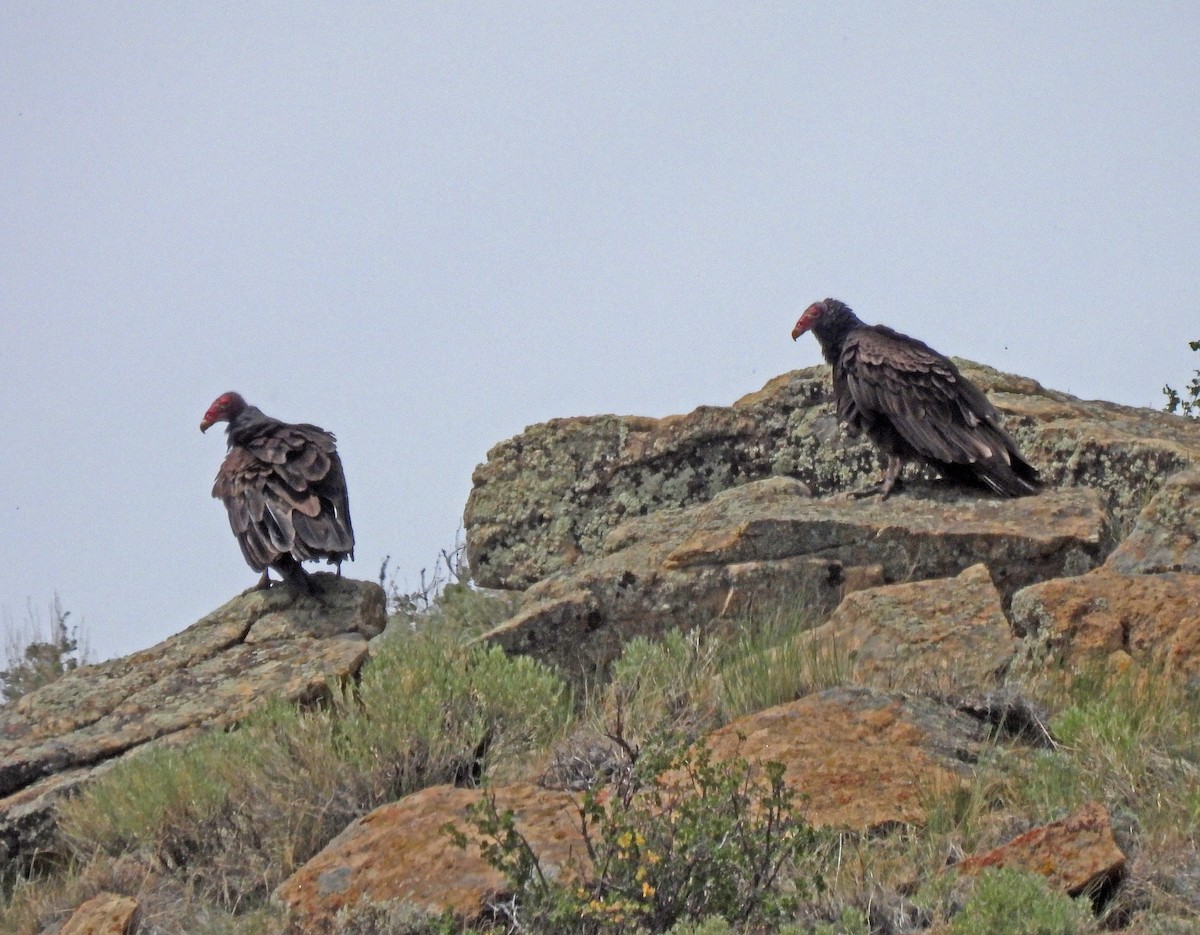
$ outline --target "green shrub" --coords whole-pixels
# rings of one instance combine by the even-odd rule
[[[3,616],[4,646],[7,667],[0,671],[0,693],[6,702],[14,701],[33,690],[58,679],[68,672],[89,661],[86,640],[80,635],[81,626],[68,626],[69,611],[64,611],[57,593],[49,607],[50,619],[48,626],[42,624],[40,616],[30,604],[24,627],[18,627],[4,610]]]
[[[963,908],[952,920],[950,930],[953,935],[1079,935],[1097,930],[1087,899],[1074,900],[1063,893],[1051,890],[1043,878],[1006,868],[984,872],[975,883],[972,894]]]
[[[713,680],[716,646],[712,640],[703,640],[698,629],[685,633],[673,629],[656,641],[639,636],[626,644],[620,657],[613,663],[600,714],[608,731],[619,721],[623,732],[635,743],[669,734],[694,739],[704,730],[716,725],[718,704]]]
[[[471,837],[453,825],[443,829],[462,847],[475,840],[484,858],[507,879],[515,900],[506,923],[517,932],[594,933],[632,931],[665,932],[682,921],[701,922],[712,917],[757,927],[777,923],[789,915],[810,888],[823,886],[819,873],[803,879],[804,858],[817,844],[817,834],[797,816],[794,793],[783,781],[784,766],[775,762],[756,768],[740,758],[716,763],[707,748],[700,745],[669,757],[665,753],[643,754],[630,781],[618,787],[584,793],[579,808],[581,839],[591,865],[552,877],[542,872],[538,856],[517,828],[512,811],[498,812],[494,799],[486,796],[473,811]]]

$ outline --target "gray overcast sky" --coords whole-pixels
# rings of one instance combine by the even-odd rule
[[[199,417],[218,393],[235,388],[272,415],[334,430],[346,463],[359,548],[347,574],[373,579],[387,553],[410,583],[454,538],[474,467],[492,444],[548,417],[614,412],[660,415],[730,402],[778,373],[819,362],[816,341],[790,342],[791,325],[810,301],[830,295],[946,351],[1017,372],[1078,395],[1160,407],[1162,383],[1184,384],[1197,361],[1185,343],[1200,336],[1200,11],[1198,3],[1007,3],[240,4],[6,3],[0,13],[0,447],[6,474],[0,505],[0,606],[17,622],[59,593],[100,658],[150,646],[254,583],[209,487],[225,449],[223,433],[199,434]]]

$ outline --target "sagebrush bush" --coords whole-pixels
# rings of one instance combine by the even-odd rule
[[[820,838],[798,815],[795,792],[784,782],[784,767],[777,763],[753,765],[739,758],[716,762],[703,744],[680,751],[643,750],[632,775],[616,787],[584,792],[579,804],[580,838],[589,862],[552,876],[543,871],[538,855],[518,828],[512,811],[499,811],[493,798],[485,796],[473,810],[468,831],[451,824],[443,830],[462,848],[475,841],[486,861],[507,878],[513,899],[503,922],[511,932],[593,935],[625,931],[666,932],[683,920],[695,923],[714,918],[752,927],[778,924],[793,913],[801,898],[824,885],[812,859]]]
[[[1196,370],[1182,394],[1168,384],[1164,386],[1162,392],[1167,398],[1164,408],[1167,412],[1174,413],[1178,412],[1186,417],[1195,418],[1200,418],[1200,370]],[[1188,342],[1191,351],[1200,351],[1200,340]]]
[[[985,871],[975,883],[970,897],[962,909],[951,921],[950,932],[954,935],[1084,935],[1098,930],[1087,899],[1075,900],[1061,892],[1050,889],[1044,878],[1005,868]]]

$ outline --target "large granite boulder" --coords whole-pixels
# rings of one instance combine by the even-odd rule
[[[819,497],[863,484],[877,472],[877,458],[867,443],[847,438],[834,416],[827,367],[813,367],[782,375],[728,407],[702,407],[688,414],[658,419],[612,415],[551,420],[495,446],[476,471],[464,518],[468,558],[475,581],[482,586],[520,589],[604,550],[607,535],[623,521],[670,507],[684,507],[708,501],[723,490],[771,476],[795,477]],[[1025,379],[960,360],[964,373],[981,386],[1003,414],[1008,428],[1051,485],[1100,489],[1121,525],[1129,521],[1169,475],[1200,459],[1200,422],[1145,409],[1077,399]]]
[[[54,803],[115,759],[148,744],[186,740],[200,730],[233,724],[275,697],[309,702],[327,691],[331,681],[353,675],[368,656],[368,640],[384,628],[384,595],[379,585],[320,573],[321,600],[298,596],[284,586],[242,595],[158,645],[135,654],[78,669],[0,709],[0,862],[54,849]]]

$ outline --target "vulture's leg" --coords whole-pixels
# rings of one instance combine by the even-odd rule
[[[855,500],[879,495],[881,500],[885,500],[896,490],[902,488],[903,484],[901,476],[905,463],[904,459],[896,455],[888,455],[888,460],[883,477],[880,483],[861,490],[849,491],[847,495]]]
[[[904,459],[897,455],[891,454],[888,458],[888,462],[880,493],[880,500],[886,500],[900,481],[900,477],[904,466]]]
[[[244,591],[243,595],[269,589],[272,585],[269,575],[267,570],[264,570],[257,583]]]

